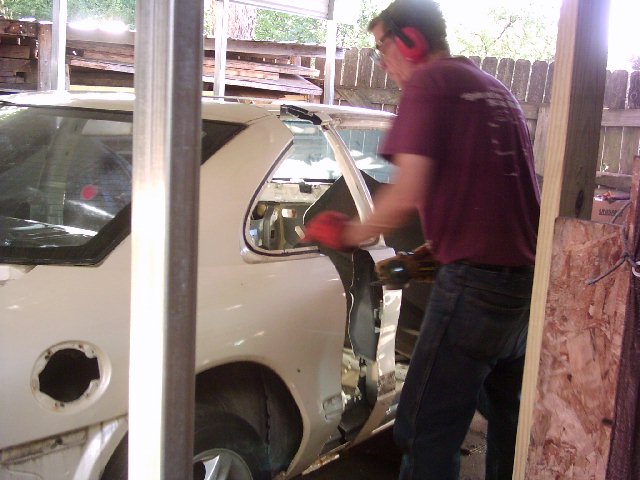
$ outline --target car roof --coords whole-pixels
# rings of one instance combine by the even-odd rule
[[[135,95],[129,92],[99,91],[84,92],[52,91],[44,92],[28,92],[2,96],[0,100],[19,105],[80,108],[85,109],[107,110],[131,112],[134,107]],[[264,109],[253,106],[208,99],[203,99],[202,110],[202,115],[204,119],[221,120],[236,123],[249,123],[270,114]]]
[[[265,116],[278,114],[282,105],[296,105],[304,108],[313,113],[323,113],[337,119],[342,123],[363,122],[367,124],[373,122],[388,123],[395,116],[391,113],[369,109],[295,101],[260,99],[240,97],[208,98],[203,97],[202,106],[202,115],[204,119],[222,120],[230,122],[247,124]],[[61,107],[122,111],[132,111],[134,107],[135,96],[132,92],[112,91],[89,91],[85,92],[73,91],[47,91],[45,92],[24,92],[0,97],[1,101],[19,105]]]

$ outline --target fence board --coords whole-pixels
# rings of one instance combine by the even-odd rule
[[[480,67],[482,62],[481,58],[478,56],[471,56],[469,57],[468,57],[471,61],[475,63],[478,67]]]
[[[335,64],[335,77],[334,82],[336,85],[341,84],[343,73],[344,60],[342,59],[336,59]],[[323,65],[322,72],[323,78],[324,80],[324,63]]]
[[[498,66],[497,75],[497,79],[503,83],[510,90],[513,79],[515,64],[515,60],[508,58],[502,58],[499,62]]]
[[[386,89],[390,89],[392,90],[397,91],[399,90],[399,86],[390,78],[392,77],[387,76],[386,85]]]
[[[635,71],[631,73],[630,78],[628,94],[628,109],[640,109],[640,71]]]
[[[605,136],[605,128],[601,126],[599,137],[599,145],[597,159],[598,171],[602,171],[602,159],[604,146]]]
[[[371,81],[371,88],[384,88],[386,83],[386,78],[387,76],[385,70],[378,64],[374,64],[374,66]]]
[[[497,72],[498,61],[496,57],[485,57],[483,61],[482,62],[482,67],[481,65],[482,70],[491,75],[495,77]]]
[[[533,146],[535,170],[538,175],[543,175],[544,169],[545,153],[547,141],[550,107],[545,105],[539,108],[535,130],[532,140],[534,139]]]
[[[367,152],[377,152],[378,150],[379,143],[382,137],[376,132],[369,131],[363,130],[364,134],[364,138],[362,146],[362,151]]]
[[[632,169],[634,156],[639,155],[640,133],[640,128],[630,127],[623,127],[623,133],[620,162],[620,173],[630,175],[632,174]]]
[[[627,70],[617,70],[608,75],[605,87],[604,107],[611,109],[625,109],[628,77],[629,75]]]
[[[603,152],[601,167],[601,171],[616,173],[620,173],[620,155],[622,143],[622,127],[606,127],[605,132]]]
[[[542,103],[544,98],[544,93],[546,84],[548,67],[547,62],[541,61],[535,61],[532,67],[530,76],[528,92],[527,91],[526,101],[530,103]]]
[[[514,76],[511,88],[512,92],[518,101],[525,101],[531,68],[531,61],[519,59],[515,63]]]
[[[318,79],[325,79],[325,72],[326,58],[315,57],[315,64],[314,68],[318,70],[319,74]],[[335,84],[338,85],[340,84],[340,79],[341,73],[336,67],[335,74]]]
[[[365,130],[352,130],[350,133],[349,146],[350,150],[357,150],[364,151],[365,134]]]
[[[371,77],[373,69],[373,62],[371,58],[372,48],[362,48],[359,53],[358,62],[358,68],[357,85],[360,86],[369,87],[371,84]]]
[[[356,48],[351,48],[346,51],[345,55],[343,73],[340,85],[347,86],[356,86],[357,77],[358,69],[358,64],[359,50]]]
[[[531,139],[532,143],[534,142],[536,133],[538,115],[539,113],[539,106],[525,103],[521,103],[521,107],[523,111],[525,118],[527,126]]]
[[[554,70],[554,62],[550,62],[547,74],[547,79],[545,89],[545,93],[543,101],[545,103],[550,103],[551,101],[552,88],[553,84]]]

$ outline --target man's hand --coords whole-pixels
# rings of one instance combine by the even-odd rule
[[[305,235],[301,241],[305,243],[317,243],[335,250],[346,250],[351,247],[345,244],[342,237],[346,226],[350,219],[347,215],[336,211],[329,210],[318,214],[305,225]]]

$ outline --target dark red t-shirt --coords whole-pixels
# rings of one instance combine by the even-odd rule
[[[379,152],[388,158],[400,152],[430,157],[435,163],[433,184],[426,194],[425,204],[419,207],[425,238],[430,239],[436,258],[443,263],[465,260],[484,264],[507,265],[532,265],[534,261],[539,213],[540,196],[534,169],[533,153],[524,115],[516,99],[498,80],[481,70],[466,57],[452,57],[433,61],[416,71],[403,90],[398,115]]]

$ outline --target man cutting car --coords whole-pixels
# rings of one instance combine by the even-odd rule
[[[403,452],[400,480],[457,479],[459,475],[459,450],[477,408],[488,419],[486,479],[511,479],[539,216],[539,192],[535,176],[531,144],[524,116],[516,99],[498,80],[482,71],[467,58],[450,56],[445,23],[438,4],[430,0],[397,0],[368,24],[383,68],[402,90],[398,114],[379,152],[399,167],[392,183],[381,188],[374,198],[374,212],[362,222],[348,219],[334,211],[317,215],[306,227],[306,241],[314,241],[339,250],[352,248],[403,225],[416,208],[419,212],[425,239],[429,239],[432,254],[440,265],[401,396],[393,436]]]

